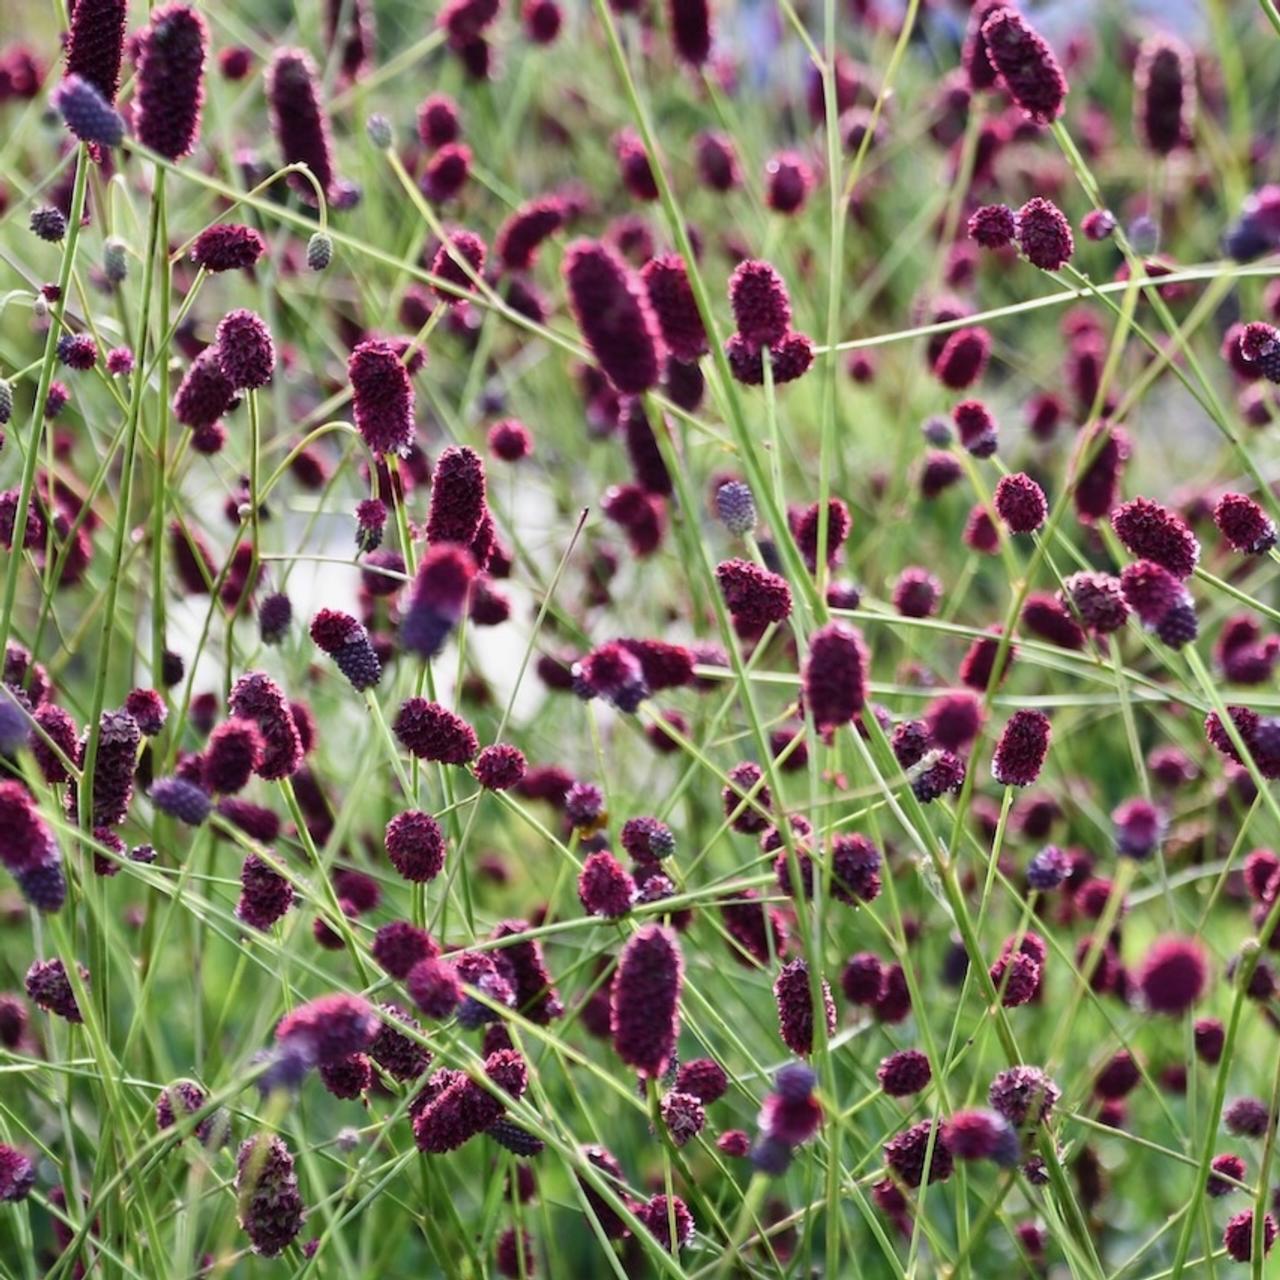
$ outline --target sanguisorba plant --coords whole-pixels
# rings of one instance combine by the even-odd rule
[[[277,6],[77,0],[63,8],[12,0],[0,57],[0,954],[0,1275],[35,1276],[865,1277],[1036,1275],[1161,1280],[1266,1272],[1278,1225],[1280,705],[1275,417],[1280,410],[1280,11],[1206,0],[1198,14],[936,0],[590,0],[448,0],[430,15],[403,0]]]

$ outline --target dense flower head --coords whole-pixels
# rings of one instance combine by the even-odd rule
[[[940,1137],[953,1157],[966,1160],[989,1159],[1006,1166],[1017,1163],[1019,1155],[1019,1145],[1016,1133],[1003,1116],[996,1112],[983,1109],[975,1109],[957,1112],[944,1122]]]
[[[1145,39],[1139,49],[1134,69],[1135,124],[1137,133],[1147,148],[1164,157],[1179,147],[1191,145],[1197,98],[1195,59],[1191,51],[1181,40],[1164,33],[1157,33]]]
[[[434,879],[443,868],[445,853],[444,835],[439,823],[430,815],[422,811],[411,810],[395,815],[386,826],[385,845],[388,856],[396,870],[407,880],[421,883]]]
[[[795,380],[808,371],[814,361],[814,349],[812,341],[807,335],[793,331],[787,333],[776,343],[766,348],[752,342],[739,333],[732,334],[725,344],[725,351],[733,377],[743,385],[762,386],[765,380],[763,352],[767,349],[769,355],[770,375],[775,386],[780,386]]]
[[[889,1097],[907,1097],[919,1092],[927,1086],[933,1075],[927,1056],[916,1050],[906,1049],[894,1052],[881,1061],[877,1069],[877,1076],[884,1091]]]
[[[1046,1121],[1061,1095],[1061,1089],[1040,1067],[1018,1065],[1000,1072],[993,1080],[988,1092],[988,1100],[992,1108],[1016,1129]]]
[[[634,881],[609,851],[600,850],[589,855],[584,862],[578,881],[578,896],[588,914],[617,919],[630,911],[637,890]]]
[[[647,1203],[637,1205],[634,1210],[636,1218],[658,1241],[667,1252],[691,1244],[696,1233],[696,1226],[692,1215],[682,1199],[676,1195],[670,1198],[663,1194],[654,1195]],[[676,1224],[673,1238],[671,1225],[672,1218]]]
[[[445,764],[465,765],[477,756],[479,746],[474,729],[459,715],[437,703],[416,696],[404,700],[391,727],[403,746],[418,758]]]
[[[337,176],[334,164],[332,139],[327,115],[321,101],[321,88],[317,69],[308,52],[297,48],[282,48],[275,53],[266,71],[266,93],[271,112],[272,126],[284,163],[306,165],[327,197],[333,196]],[[306,180],[294,175],[291,183],[304,200],[315,202],[314,190]]]
[[[470,551],[465,547],[449,543],[438,543],[429,547],[420,562],[402,614],[401,639],[406,648],[424,658],[436,656],[461,617],[477,576],[478,567]]]
[[[816,181],[811,167],[801,155],[792,151],[783,151],[771,156],[765,166],[765,199],[768,206],[776,212],[786,215],[797,213],[803,208]]]
[[[738,332],[749,343],[757,347],[777,344],[791,329],[791,305],[785,284],[773,265],[759,260],[747,260],[736,267],[729,281],[729,297]]]
[[[708,351],[708,340],[682,256],[676,254],[665,254],[650,259],[640,271],[650,305],[669,353],[680,361],[694,362]]]
[[[1043,766],[1050,742],[1051,732],[1048,718],[1042,711],[1021,709],[1011,716],[1000,736],[992,762],[992,776],[1003,785],[1028,786],[1037,779]]]
[[[470,448],[450,446],[442,452],[433,471],[431,503],[426,530],[428,543],[452,543],[467,546],[475,536],[485,512],[485,477],[483,460]]]
[[[33,961],[25,976],[24,987],[28,996],[38,1007],[74,1023],[82,1022],[83,1018],[62,960],[57,958],[47,961]],[[89,972],[83,966],[79,966],[81,980],[88,986]]]
[[[808,966],[803,958],[796,958],[783,966],[775,981],[773,989],[778,1012],[780,1032],[784,1043],[797,1055],[806,1056],[813,1051],[814,1017]],[[824,978],[821,984],[828,1037],[835,1033],[835,1008],[828,985]]]
[[[885,1144],[883,1150],[885,1161],[893,1173],[909,1188],[918,1188],[926,1179],[930,1183],[946,1181],[954,1169],[953,1157],[941,1137],[941,1127],[938,1121],[923,1120],[896,1135]]]
[[[150,11],[150,24],[142,31],[138,43],[136,88],[133,101],[133,130],[140,143],[169,160],[178,161],[192,152],[199,136],[204,94],[203,76],[209,37],[206,21],[196,9],[179,2]]]
[[[1013,534],[1032,533],[1040,529],[1049,513],[1044,492],[1036,482],[1023,473],[1015,473],[1002,477],[997,485],[994,496],[994,508]]]
[[[1156,563],[1179,579],[1186,579],[1194,571],[1200,556],[1199,542],[1184,520],[1161,504],[1139,497],[1119,507],[1112,513],[1111,524],[1118,538],[1134,557]]]
[[[368,446],[377,454],[402,453],[414,442],[414,394],[408,373],[395,346],[383,339],[367,339],[356,346],[348,360],[348,377],[352,387],[355,425]]]
[[[212,809],[212,800],[206,791],[196,783],[175,776],[155,780],[150,789],[149,797],[154,808],[192,827],[198,827],[204,823]]]
[[[118,91],[124,50],[127,15],[127,0],[89,0],[83,4],[77,3],[70,8],[70,24],[66,44],[66,70],[68,78],[75,76],[93,85],[107,104],[113,104]]]
[[[802,674],[805,703],[819,729],[844,724],[851,720],[865,706],[869,661],[865,644],[859,631],[848,624],[832,622],[812,634]]]
[[[302,742],[294,715],[280,687],[263,672],[249,672],[239,678],[232,688],[228,705],[233,715],[251,721],[256,725],[263,744],[263,750],[256,771],[260,777],[269,781],[287,777],[294,773],[302,762],[303,753]]]
[[[1213,513],[1214,522],[1229,545],[1235,550],[1252,555],[1260,555],[1271,549],[1277,542],[1277,533],[1275,524],[1258,503],[1246,495],[1235,493],[1226,493],[1218,500]]]
[[[722,561],[716,568],[716,577],[727,608],[735,622],[752,627],[763,627],[769,624],[782,622],[790,615],[792,602],[790,586],[781,576],[749,561],[738,559]]]
[[[275,1135],[262,1134],[246,1139],[238,1151],[235,1187],[240,1225],[249,1237],[254,1252],[265,1257],[276,1257],[291,1245],[301,1230],[304,1217],[304,1207],[298,1188],[292,1155],[283,1139]]]
[[[1001,204],[980,206],[969,218],[967,228],[969,236],[984,248],[999,249],[1011,244],[1016,236],[1017,226],[1014,213],[1008,206]]]
[[[639,394],[658,384],[661,374],[658,327],[642,287],[612,250],[599,242],[578,239],[566,249],[562,268],[572,309],[581,331],[604,373],[621,393]]]
[[[193,242],[190,252],[190,260],[207,271],[215,273],[251,268],[266,251],[266,244],[261,234],[254,228],[239,224],[216,223],[202,231]]]
[[[1158,847],[1165,827],[1165,817],[1154,804],[1142,797],[1135,797],[1123,802],[1113,810],[1111,817],[1114,825],[1117,853],[1140,861],[1150,857]]]
[[[1050,46],[1015,9],[1001,6],[993,10],[982,24],[981,35],[987,57],[1002,86],[1017,105],[1035,122],[1044,125],[1050,124],[1061,115],[1068,87],[1065,76]]]
[[[266,386],[271,380],[276,365],[276,352],[274,342],[264,321],[255,313],[246,309],[238,309],[227,314],[218,325],[216,333],[216,348],[223,373],[233,389],[256,389]]]
[[[1247,1209],[1229,1219],[1223,1233],[1223,1244],[1231,1260],[1242,1263],[1249,1263],[1253,1257],[1255,1226],[1253,1209]],[[1272,1214],[1268,1212],[1264,1214],[1261,1234],[1262,1252],[1264,1257],[1269,1254],[1277,1236],[1277,1223]]]
[[[0,1143],[0,1202],[15,1203],[25,1200],[35,1185],[36,1169],[33,1160],[23,1151],[4,1143]]]
[[[965,390],[980,380],[990,359],[991,339],[987,330],[979,326],[970,326],[956,329],[945,337],[932,364],[933,372],[946,388],[957,391]]]
[[[1032,264],[1044,270],[1056,271],[1065,265],[1074,252],[1074,242],[1069,222],[1052,201],[1042,197],[1033,197],[1017,211],[1018,246]]]
[[[267,930],[286,915],[294,900],[293,886],[257,854],[251,853],[245,857],[241,872],[241,893],[236,908],[236,916],[246,924],[261,930]]]
[[[1203,948],[1196,940],[1176,935],[1165,935],[1155,941],[1148,950],[1138,970],[1137,982],[1148,1007],[1154,1012],[1173,1015],[1180,1014],[1198,1001],[1204,993],[1209,979],[1208,964]]]
[[[929,617],[934,611],[941,595],[941,585],[935,576],[920,566],[909,566],[901,571],[895,584],[892,598],[894,606],[903,616],[917,618]]]
[[[612,991],[611,1004],[611,1031],[615,1050],[622,1061],[647,1077],[656,1078],[663,1074],[674,1053],[679,1026],[678,1006],[684,971],[683,955],[675,935],[663,925],[647,925],[633,934],[623,949]]]
[[[983,458],[991,456],[996,450],[998,442],[998,429],[994,418],[985,404],[976,400],[967,400],[956,405],[951,412],[961,444],[974,457]]]

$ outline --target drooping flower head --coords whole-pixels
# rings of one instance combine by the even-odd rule
[[[1032,197],[1017,212],[1017,235],[1019,247],[1030,262],[1043,270],[1056,271],[1066,264],[1074,252],[1074,242],[1069,222],[1052,201],[1042,197]]]
[[[254,228],[240,224],[218,223],[207,228],[197,236],[190,251],[190,260],[212,274],[251,268],[266,251],[266,244],[261,234]]]

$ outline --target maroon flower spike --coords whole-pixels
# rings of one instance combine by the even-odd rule
[[[392,921],[377,929],[371,949],[374,959],[394,978],[405,979],[413,967],[421,961],[438,958],[439,947],[428,933],[407,921]]]
[[[1214,510],[1214,522],[1228,543],[1236,550],[1247,554],[1258,555],[1270,550],[1277,542],[1276,526],[1257,502],[1243,494],[1227,493],[1220,498]]]
[[[294,900],[292,885],[257,855],[250,853],[245,859],[241,873],[241,895],[236,908],[236,916],[249,926],[266,931],[287,913]]]
[[[523,0],[521,8],[522,25],[527,37],[535,44],[547,45],[553,43],[559,35],[563,21],[563,15],[557,0]],[[532,1265],[526,1270],[532,1275]]]
[[[414,883],[425,883],[435,878],[443,868],[445,857],[445,842],[443,832],[435,818],[424,812],[411,810],[395,815],[387,825],[385,833],[385,846],[389,859],[401,876]]]
[[[302,1228],[304,1208],[297,1184],[292,1156],[283,1140],[275,1135],[260,1135],[245,1140],[238,1151],[235,1187],[240,1225],[249,1237],[254,1252],[265,1257],[275,1257],[283,1253],[296,1238]]]
[[[486,257],[486,246],[481,237],[463,227],[449,231],[447,244],[443,243],[438,247],[432,261],[431,271],[442,283],[432,285],[435,296],[447,306],[455,307],[466,301],[468,294],[474,291],[476,277],[482,274]],[[471,272],[464,268],[464,262]]]
[[[462,990],[454,967],[432,955],[427,955],[413,964],[407,975],[406,982],[407,991],[417,1007],[425,1016],[439,1020],[451,1016],[462,997]]]
[[[266,323],[255,313],[244,308],[228,313],[219,324],[216,333],[220,361],[223,373],[234,389],[258,389],[267,385],[272,378],[276,361],[275,347]]]
[[[946,336],[932,365],[934,374],[949,389],[959,391],[974,385],[983,375],[990,355],[991,341],[988,331],[980,327],[967,327],[958,329]]]
[[[1208,983],[1208,964],[1203,948],[1195,939],[1173,935],[1164,935],[1154,942],[1143,959],[1137,974],[1137,983],[1148,1007],[1154,1012],[1178,1016],[1196,1003],[1204,993]]]
[[[163,728],[167,715],[167,711],[162,695],[154,689],[137,688],[133,690],[126,696],[124,708],[134,719],[143,735],[149,737],[157,736]]]
[[[695,68],[703,65],[709,59],[712,42],[711,15],[708,0],[668,0],[669,25],[676,54],[683,61]]]
[[[562,267],[574,316],[601,368],[620,393],[639,394],[658,384],[661,374],[657,325],[642,289],[613,251],[597,241],[577,240],[567,248]]]
[[[664,341],[670,354],[680,361],[693,362],[708,351],[708,340],[689,280],[683,257],[674,253],[651,258],[641,271],[641,278]]]
[[[539,1025],[546,1025],[563,1014],[564,1008],[552,982],[539,940],[521,937],[531,928],[528,922],[518,919],[501,921],[490,934],[496,940],[516,939],[496,953],[496,961],[507,973],[514,989],[515,1007],[531,1021]]]
[[[994,503],[997,513],[1014,534],[1033,533],[1042,527],[1047,516],[1047,505],[1044,493],[1040,486],[1024,473],[1015,473],[1001,477],[995,490]]]
[[[1051,738],[1051,730],[1048,718],[1040,711],[1024,709],[1015,712],[1008,721],[997,744],[992,764],[992,777],[1002,785],[1027,786],[1036,781],[1043,766]]]
[[[1048,126],[1061,115],[1068,86],[1062,70],[1049,44],[1012,8],[1000,7],[991,12],[982,25],[981,32],[987,55],[1001,83],[1015,103],[1036,123]]]
[[[215,273],[251,268],[266,251],[265,241],[258,231],[250,227],[237,224],[216,224],[207,228],[196,237],[190,252],[191,261],[208,272]]]
[[[209,35],[203,16],[186,4],[174,4],[151,11],[150,24],[139,34],[136,86],[133,102],[133,130],[140,143],[169,160],[178,161],[193,151],[199,136],[201,112],[204,98],[203,74]]]
[[[770,346],[780,342],[791,329],[791,308],[786,286],[777,271],[768,262],[749,260],[738,265],[729,280],[729,297],[738,331],[744,340],[753,347]]]
[[[1117,508],[1111,518],[1112,527],[1123,545],[1136,557],[1154,562],[1181,579],[1189,578],[1200,558],[1199,542],[1186,523],[1175,513],[1155,502],[1140,496]]]
[[[303,164],[308,168],[326,197],[330,197],[334,189],[337,175],[334,167],[332,142],[328,118],[321,104],[318,72],[309,54],[302,49],[284,48],[275,54],[266,72],[266,93],[271,112],[272,126],[285,164]],[[304,200],[315,202],[315,191],[310,183],[298,175],[292,175],[291,184]]]
[[[1018,243],[1023,253],[1032,264],[1044,270],[1056,271],[1066,264],[1075,249],[1070,225],[1065,216],[1051,201],[1041,197],[1034,197],[1022,206],[1017,215]]]
[[[348,376],[352,387],[355,424],[366,444],[376,454],[403,453],[413,442],[414,392],[406,369],[394,345],[381,339],[369,339],[356,346],[348,360]]]
[[[983,693],[991,684],[999,649],[1001,628],[997,624],[989,634],[974,639],[961,662],[958,672],[961,683],[979,693]],[[1008,673],[1016,654],[1016,645],[1011,644],[1006,649],[1002,667],[995,684],[1001,684]]]
[[[591,854],[585,861],[577,883],[579,898],[588,914],[611,918],[619,918],[629,913],[636,893],[635,881],[608,851],[602,850]]]
[[[94,144],[101,148],[111,148],[119,145],[123,139],[125,126],[121,116],[102,95],[96,85],[70,73],[55,88],[50,97],[50,103],[61,116],[69,132],[82,142]]]
[[[1139,49],[1134,71],[1135,130],[1147,148],[1158,155],[1166,156],[1176,149],[1191,144],[1197,97],[1195,59],[1189,48],[1177,39],[1162,32],[1145,39]]]
[[[679,1025],[678,1002],[683,979],[683,959],[676,936],[664,926],[649,925],[634,933],[623,949],[612,991],[611,1030],[615,1050],[623,1061],[646,1077],[657,1078],[664,1073],[674,1054]]]
[[[434,204],[443,204],[458,197],[465,186],[471,171],[472,152],[467,145],[457,142],[450,142],[441,147],[429,161],[422,175],[420,186],[424,194]],[[454,296],[450,293],[447,300],[454,301]]]
[[[1070,612],[1053,597],[1043,594],[1033,594],[1026,599],[1021,616],[1021,623],[1027,630],[1047,641],[1065,649],[1078,650],[1084,647],[1086,637],[1084,632]]]
[[[998,432],[996,422],[984,403],[977,400],[966,400],[953,407],[952,415],[961,443],[970,454],[978,458],[987,458],[995,453],[998,441]]]
[[[751,562],[733,558],[717,565],[716,578],[728,610],[736,623],[750,627],[761,628],[771,623],[780,623],[790,615],[792,604],[791,591],[786,581],[780,576]]]
[[[179,385],[173,404],[174,415],[177,421],[195,430],[212,428],[231,406],[235,397],[235,389],[223,370],[220,351],[214,345],[205,349],[193,362]]]
[[[467,447],[451,446],[441,452],[432,476],[431,504],[426,529],[428,543],[454,543],[464,546],[469,545],[475,536],[485,512],[486,485],[483,461],[477,453]]]
[[[653,202],[659,198],[659,189],[643,141],[635,131],[625,127],[614,136],[613,144],[623,185],[633,198],[645,202]]]
[[[474,759],[479,749],[474,730],[464,719],[439,704],[420,697],[411,697],[402,704],[392,727],[397,739],[415,756],[429,761],[463,766]]]
[[[783,966],[774,984],[773,989],[779,1017],[780,1033],[784,1043],[797,1055],[806,1056],[813,1050],[814,1017],[808,967],[804,959],[799,957]],[[827,1035],[832,1036],[835,1030],[835,1008],[827,982],[824,978],[821,982]]]
[[[256,724],[263,743],[262,757],[257,769],[258,776],[269,781],[291,776],[302,763],[303,749],[296,721],[288,703],[278,685],[262,672],[250,672],[241,677],[232,688],[229,703],[232,713]]]
[[[71,10],[66,47],[66,71],[68,76],[74,75],[93,85],[108,104],[114,103],[118,91],[125,39],[127,0],[78,0]]]
[[[928,729],[931,745],[950,751],[963,751],[972,743],[981,729],[985,715],[981,700],[973,693],[957,692],[944,695],[934,700],[925,711],[925,722]]]
[[[137,724],[126,711],[103,711],[100,722],[100,733],[93,782],[93,815],[95,827],[112,827],[124,821],[133,793],[133,778],[141,737]],[[87,727],[81,739],[78,758],[82,763],[89,733]]]
[[[1016,236],[1017,226],[1013,211],[1006,205],[996,204],[980,207],[970,216],[967,226],[969,236],[984,248],[999,249],[1011,244]]]
[[[31,748],[38,767],[44,780],[51,785],[67,781],[70,776],[64,760],[74,762],[76,757],[78,732],[74,719],[62,708],[51,702],[45,702],[36,708],[32,718],[45,737],[33,733],[31,740]],[[46,736],[61,752],[61,758],[45,740]],[[0,861],[6,860],[0,855]]]
[[[846,723],[865,707],[869,661],[862,635],[857,629],[840,622],[826,624],[812,635],[802,674],[802,683],[805,703],[819,731]]]
[[[434,1074],[410,1107],[416,1145],[426,1153],[441,1154],[458,1148],[502,1119],[506,1108],[500,1097],[461,1072],[445,1069]],[[515,1050],[501,1049],[485,1058],[484,1071],[490,1083],[513,1097],[520,1097],[527,1086],[527,1066]]]

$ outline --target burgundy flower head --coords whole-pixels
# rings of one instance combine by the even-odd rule
[[[747,343],[755,347],[772,346],[780,341],[791,329],[791,306],[785,283],[772,265],[757,259],[739,263],[729,280],[729,296],[738,332]]]
[[[1050,46],[1014,8],[1000,7],[992,11],[982,24],[981,33],[987,55],[1001,83],[1015,103],[1035,122],[1042,125],[1049,125],[1061,115],[1068,86],[1062,70]]]
[[[970,454],[978,458],[986,458],[995,453],[998,441],[998,429],[994,418],[985,404],[977,400],[966,400],[953,407],[952,415],[961,443]]]
[[[693,362],[708,351],[708,341],[682,256],[672,253],[651,258],[643,267],[641,275],[652,310],[669,353],[680,361]]]
[[[417,883],[427,882],[435,878],[443,868],[445,856],[445,844],[443,832],[435,818],[424,812],[411,810],[395,815],[387,825],[385,833],[385,846],[388,856],[398,872],[407,880]]]
[[[957,329],[945,337],[932,364],[934,375],[949,389],[958,391],[965,390],[981,379],[990,356],[991,340],[988,331],[982,327],[974,326]]]
[[[1061,211],[1049,200],[1042,197],[1033,197],[1020,208],[1017,215],[1019,247],[1032,264],[1044,270],[1056,271],[1066,264],[1074,251],[1074,242],[1069,222]]]
[[[403,701],[392,727],[397,739],[414,755],[421,759],[452,765],[465,765],[475,758],[479,749],[475,732],[466,720],[439,704],[416,696]]]
[[[1208,963],[1203,948],[1195,939],[1174,935],[1166,935],[1159,938],[1151,945],[1138,970],[1137,982],[1148,1007],[1156,1013],[1178,1015],[1196,1003],[1204,993],[1208,983]]]
[[[268,929],[286,914],[293,902],[293,887],[256,854],[250,853],[245,859],[241,873],[241,895],[236,908],[236,916],[249,926],[262,930]]]
[[[953,1170],[953,1157],[942,1139],[939,1121],[926,1119],[898,1134],[883,1146],[885,1162],[902,1182],[911,1188],[917,1188],[927,1179],[929,1183],[947,1181]]]
[[[802,958],[798,957],[783,966],[774,984],[773,990],[778,1011],[780,1030],[783,1041],[791,1051],[803,1057],[813,1051],[814,1017],[807,962]],[[821,983],[826,1027],[828,1038],[835,1033],[835,1008],[827,982],[824,978]]]
[[[1157,33],[1145,39],[1139,49],[1134,71],[1135,130],[1147,148],[1158,155],[1166,156],[1179,147],[1191,145],[1197,98],[1195,58],[1191,51],[1181,40],[1164,33]]]
[[[265,322],[254,312],[240,308],[227,314],[219,324],[216,333],[220,361],[223,372],[233,389],[256,389],[266,386],[272,378],[276,361],[275,346]]]
[[[414,394],[408,373],[392,343],[379,339],[369,339],[356,346],[348,360],[348,376],[352,387],[355,424],[366,444],[375,454],[402,453],[413,443]]]
[[[656,385],[661,377],[658,327],[643,290],[614,252],[599,242],[578,239],[566,251],[562,268],[575,318],[601,369],[620,392],[637,395]]]
[[[483,462],[479,455],[468,447],[450,446],[440,454],[433,472],[431,502],[426,531],[428,543],[454,543],[465,547],[472,542],[485,514],[486,481]]]
[[[264,1134],[246,1139],[239,1149],[235,1185],[240,1225],[249,1237],[254,1252],[265,1257],[276,1257],[291,1245],[301,1230],[304,1216],[304,1206],[298,1190],[292,1154],[280,1136]]]
[[[832,622],[812,634],[802,673],[802,684],[805,702],[819,730],[846,723],[865,707],[869,664],[867,650],[861,634],[856,628],[840,622]]]
[[[996,204],[979,207],[970,217],[967,226],[969,236],[984,248],[999,249],[1011,244],[1016,236],[1017,226],[1013,211],[1006,205]]]
[[[447,242],[439,245],[432,262],[431,271],[439,280],[452,287],[446,289],[441,283],[432,286],[437,299],[451,307],[456,307],[466,301],[466,296],[475,289],[474,276],[462,267],[464,262],[477,277],[483,272],[487,252],[485,242],[475,233],[464,228],[456,228],[448,233]]]
[[[88,0],[72,5],[66,47],[66,70],[69,77],[74,75],[94,86],[107,104],[113,104],[118,91],[125,40],[127,13],[127,0]]]
[[[173,404],[174,415],[177,421],[195,430],[212,427],[231,406],[235,396],[235,389],[222,368],[221,353],[216,346],[210,346],[200,353],[190,366],[179,385]]]
[[[679,999],[683,978],[683,958],[676,936],[664,926],[648,925],[632,935],[622,952],[612,990],[611,1026],[614,1048],[621,1060],[648,1078],[658,1078],[664,1073],[674,1053],[679,1026]]]
[[[327,114],[321,104],[319,75],[309,53],[299,48],[284,48],[275,54],[266,72],[266,93],[271,112],[272,126],[285,164],[303,164],[308,168],[327,198],[334,192],[337,177],[333,157],[333,146]],[[315,194],[311,184],[295,174],[290,183],[303,199],[314,203]]]
[[[204,95],[203,75],[209,36],[204,17],[195,9],[179,2],[153,10],[139,38],[136,89],[133,101],[133,127],[136,137],[145,146],[171,161],[181,160],[193,150],[198,139]]]
[[[927,1056],[919,1051],[907,1049],[895,1052],[882,1060],[877,1069],[877,1076],[884,1091],[889,1097],[907,1097],[919,1092],[927,1086],[933,1075]]]
[[[214,273],[251,268],[266,252],[266,244],[261,234],[254,228],[238,224],[219,223],[207,228],[196,237],[190,252],[190,258],[198,266],[209,272]]]
[[[1042,527],[1048,512],[1045,494],[1039,485],[1023,472],[1002,476],[993,495],[996,512],[1014,534],[1033,533]]]
[[[107,148],[118,146],[124,137],[124,120],[104,97],[96,85],[74,74],[68,74],[59,84],[50,96],[51,103],[61,116],[69,132],[80,141]]]
[[[808,163],[797,152],[785,151],[776,154],[767,161],[765,167],[765,197],[767,205],[776,212],[786,215],[798,213],[803,207],[815,183],[814,175]]]
[[[438,543],[430,547],[420,563],[402,615],[401,640],[407,649],[425,658],[431,658],[439,653],[450,633],[461,617],[477,573],[477,567],[471,553],[463,547],[448,543]]]
[[[1224,538],[1235,550],[1252,555],[1263,554],[1277,544],[1277,533],[1275,524],[1256,501],[1243,494],[1227,493],[1220,498],[1214,510],[1214,521]]]
[[[588,914],[614,919],[629,914],[636,894],[635,882],[612,854],[604,849],[589,855],[584,862],[578,881],[579,898]]]
[[[303,761],[302,743],[293,713],[279,686],[262,672],[250,672],[241,677],[232,688],[229,704],[233,715],[254,722],[264,745],[257,771],[259,776],[269,781],[281,779],[294,773]]]
[[[1050,742],[1051,732],[1048,716],[1038,710],[1020,709],[1011,716],[1000,736],[992,762],[992,777],[1002,785],[1025,786],[1035,783],[1043,766]]]
[[[1139,497],[1117,508],[1111,516],[1112,527],[1123,545],[1136,557],[1154,562],[1181,579],[1189,578],[1200,558],[1199,542],[1186,523],[1172,511],[1153,501]]]
[[[676,54],[684,62],[695,68],[706,63],[710,55],[712,43],[712,27],[709,0],[668,0],[669,27]]]
[[[782,577],[751,562],[739,559],[730,559],[717,566],[716,577],[728,610],[736,622],[752,627],[761,627],[783,621],[790,615],[792,604],[790,587]]]
[[[584,696],[600,696],[625,713],[633,713],[651,691],[644,677],[644,668],[640,657],[628,646],[621,642],[610,642],[592,651],[573,667],[573,676]]]

